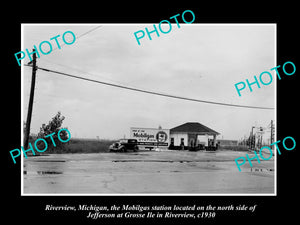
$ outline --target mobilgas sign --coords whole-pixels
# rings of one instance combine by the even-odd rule
[[[169,139],[170,133],[168,129],[164,129],[146,128],[130,128],[130,134],[131,138],[136,139],[137,139],[138,143],[138,145],[142,145],[159,146],[169,146]]]

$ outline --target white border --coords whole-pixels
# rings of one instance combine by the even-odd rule
[[[23,153],[21,159],[21,196],[277,196],[277,152],[275,147],[274,150],[274,164],[275,168],[274,173],[274,193],[242,193],[204,194],[200,194],[192,193],[194,194],[180,193],[153,193],[141,194],[143,193],[135,194],[111,194],[113,193],[102,194],[94,193],[96,194],[72,193],[74,194],[64,193],[55,193],[51,194],[45,193],[46,194],[29,193],[31,194],[24,193],[24,179],[23,175],[24,171],[23,166]],[[39,24],[35,23],[21,23],[21,49],[24,49],[24,37],[23,37],[25,25],[35,25],[39,26],[42,25],[49,26],[47,25],[66,26],[96,26],[103,25],[101,26],[109,25],[107,26],[115,25],[119,26],[130,25],[142,25],[137,23],[122,24],[114,23],[97,24],[83,23],[58,24],[54,23],[43,23]],[[277,23],[262,23],[258,24],[254,23],[228,23],[224,24],[214,23],[207,23],[201,24],[197,23],[193,23],[193,25],[208,26],[245,26],[249,25],[262,26],[275,26],[275,41],[274,46],[275,54],[274,63],[274,67],[277,66]],[[24,67],[21,62],[21,141],[22,147],[24,138],[23,135],[23,114],[24,116],[23,107],[23,97],[24,85],[23,87],[24,79],[23,80],[24,72]],[[275,131],[274,129],[275,135],[274,141],[277,141],[277,79],[273,79],[275,80],[275,86],[274,90],[275,94],[275,115],[274,119]],[[141,23],[144,25],[154,25],[152,24],[147,24]],[[180,24],[182,25],[186,25],[188,24]]]

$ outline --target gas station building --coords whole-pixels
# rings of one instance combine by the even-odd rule
[[[169,149],[189,149],[189,150],[198,148],[207,149],[216,149],[217,144],[216,139],[217,135],[219,135],[219,133],[212,129],[197,122],[188,122],[186,123],[181,125],[170,129],[170,142]]]

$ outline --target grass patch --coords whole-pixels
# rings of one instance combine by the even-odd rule
[[[80,139],[71,139],[70,142],[66,143],[64,152],[62,153],[91,153],[108,152],[108,149],[110,145],[114,142],[116,141],[112,140],[100,140]]]
[[[53,153],[57,154],[62,153],[91,153],[108,152],[108,149],[111,144],[115,142],[115,140],[103,140],[89,139],[71,138],[70,142],[65,143],[60,147],[54,147],[49,145],[47,150],[43,153],[40,154],[49,154]],[[30,137],[29,141],[33,146],[36,139],[35,137]]]

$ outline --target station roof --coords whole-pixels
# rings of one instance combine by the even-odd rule
[[[173,128],[171,129],[170,130],[171,133],[175,132],[186,133],[194,133],[201,134],[213,135],[217,135],[221,134],[208,127],[204,126],[204,125],[197,122],[188,122],[186,123],[181,125]]]

